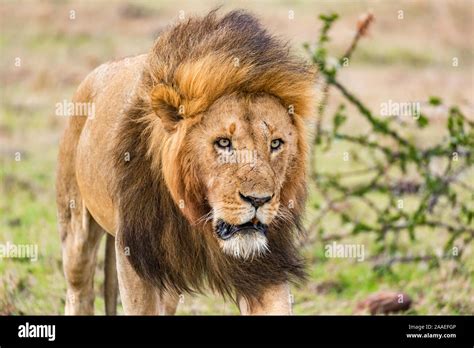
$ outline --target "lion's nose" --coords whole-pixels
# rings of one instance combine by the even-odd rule
[[[249,203],[256,208],[260,207],[261,206],[268,202],[272,199],[272,196],[259,197],[249,196],[243,195],[243,194],[239,192],[240,197],[245,201]]]

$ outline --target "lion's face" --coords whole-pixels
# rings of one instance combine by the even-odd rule
[[[228,96],[220,99],[202,116],[202,120],[189,130],[187,146],[194,149],[194,165],[199,167],[199,179],[207,192],[206,197],[211,210],[208,214],[201,217],[199,222],[212,221],[213,230],[224,252],[245,258],[260,254],[267,250],[267,228],[277,216],[284,218],[285,211],[281,204],[280,192],[285,181],[289,163],[297,153],[297,132],[287,111],[276,98],[268,96],[246,97]]]

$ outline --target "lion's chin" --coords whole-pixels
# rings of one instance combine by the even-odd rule
[[[268,252],[269,252],[268,243],[267,237],[263,233],[259,231],[247,231],[243,233],[239,232],[234,234],[229,238],[224,240],[220,239],[219,243],[224,253],[225,253],[234,257],[244,259],[252,259],[260,256]]]

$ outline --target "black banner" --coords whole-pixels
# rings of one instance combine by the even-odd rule
[[[171,344],[204,345],[252,344],[256,345],[281,344],[293,347],[302,345],[315,346],[320,344],[329,345],[393,345],[436,346],[440,345],[473,347],[474,339],[474,320],[472,316],[305,316],[279,317],[199,316],[147,317],[120,316],[114,317],[97,316],[93,317],[83,316],[72,317],[58,316],[12,316],[0,318],[0,348],[19,346],[45,346],[66,345],[89,346],[98,345],[167,346]]]

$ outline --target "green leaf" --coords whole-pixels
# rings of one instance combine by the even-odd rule
[[[417,124],[419,128],[425,128],[429,123],[428,118],[426,117],[422,114],[420,114],[419,118],[417,120]]]
[[[438,106],[442,104],[442,102],[441,98],[440,98],[436,96],[430,96],[428,101],[430,105],[434,106]]]
[[[353,234],[357,234],[361,232],[367,232],[372,230],[372,228],[366,224],[362,222],[357,222],[352,231]]]
[[[331,13],[333,14],[324,15],[326,14],[320,14],[319,17],[322,21],[326,22],[330,22],[328,23],[335,21],[340,16],[336,13]]]
[[[333,132],[336,133],[340,127],[340,126],[344,124],[347,119],[347,117],[348,116],[344,115],[345,105],[343,104],[341,104],[338,109],[333,119]]]
[[[410,241],[414,242],[416,238],[415,233],[415,223],[414,225],[413,223],[409,225],[408,230],[409,235],[410,239]]]
[[[384,121],[377,119],[373,119],[372,122],[374,129],[374,131],[383,133],[387,133],[389,128],[388,125],[388,121]]]
[[[325,232],[323,227],[320,227],[318,231],[318,234],[321,238],[324,234],[324,232]]]
[[[400,157],[400,167],[402,171],[403,174],[406,174],[407,172],[407,159],[405,155],[401,156]]]
[[[453,208],[457,203],[457,194],[455,192],[451,192],[448,197],[449,200]]]
[[[352,221],[350,217],[346,214],[345,213],[341,213],[340,217],[341,219],[342,224],[346,224],[351,222]]]

